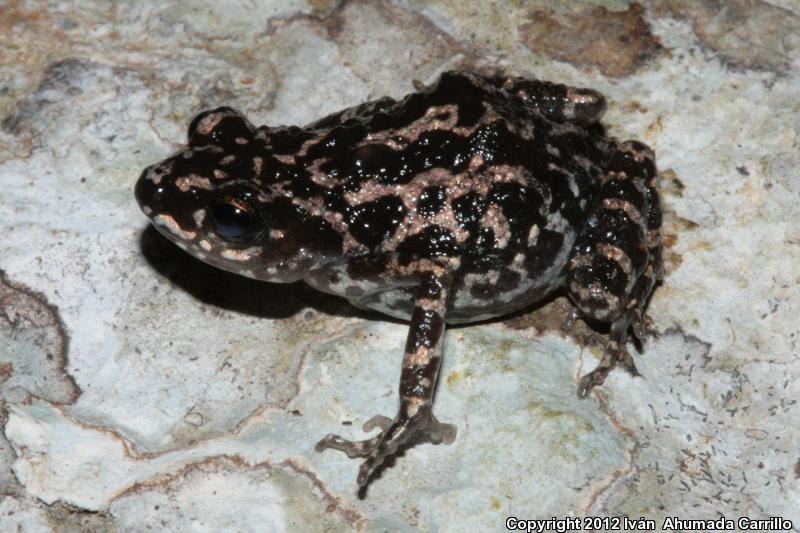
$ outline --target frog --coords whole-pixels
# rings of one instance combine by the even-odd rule
[[[528,77],[463,70],[446,72],[402,98],[381,97],[336,112],[303,126],[253,126],[241,112],[227,106],[201,112],[189,123],[187,144],[166,159],[145,168],[135,185],[135,196],[142,211],[165,237],[204,263],[261,281],[287,283],[302,280],[319,291],[343,297],[359,309],[375,311],[409,323],[400,371],[398,412],[392,417],[377,414],[364,424],[363,431],[379,433],[362,441],[328,433],[315,447],[319,453],[329,448],[362,460],[356,482],[363,489],[389,458],[418,443],[451,444],[456,437],[456,425],[438,421],[432,410],[441,365],[446,325],[478,322],[518,312],[554,294],[565,293],[573,305],[564,323],[567,329],[579,319],[608,326],[608,339],[599,364],[579,380],[578,395],[585,398],[618,365],[639,376],[626,341],[645,338],[645,306],[663,274],[662,216],[654,151],[641,141],[619,141],[607,134],[601,120],[606,108],[606,98],[597,91]]]

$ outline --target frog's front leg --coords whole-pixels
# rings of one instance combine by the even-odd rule
[[[363,427],[366,432],[378,426],[382,431],[374,437],[361,441],[351,441],[330,433],[316,445],[316,450],[320,452],[328,448],[340,450],[352,458],[361,457],[367,458],[360,468],[357,480],[359,487],[365,487],[375,469],[402,447],[426,441],[436,444],[443,443],[450,444],[455,438],[456,426],[440,423],[432,413],[432,404],[440,366],[447,304],[453,278],[452,268],[423,259],[419,265],[419,286],[413,311],[403,359],[399,390],[400,396],[400,409],[394,420],[378,415],[369,420]]]
[[[647,146],[635,141],[628,141],[620,145],[612,155],[607,173],[603,179],[598,197],[591,210],[584,230],[576,242],[567,272],[567,287],[571,298],[583,316],[611,324],[609,338],[602,360],[593,371],[582,377],[579,387],[579,395],[584,398],[594,386],[602,384],[608,374],[619,361],[634,375],[638,375],[634,362],[625,345],[630,328],[641,341],[643,334],[643,309],[656,283],[662,276],[661,212],[656,184],[657,174],[653,152]],[[571,314],[567,322],[574,321],[575,314]]]

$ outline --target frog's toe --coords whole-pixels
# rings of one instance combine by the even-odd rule
[[[443,444],[448,445],[453,443],[457,434],[457,426],[452,424],[442,423],[438,422],[434,417],[434,421],[436,425],[436,429],[431,429],[430,434],[429,441],[434,444]]]
[[[586,398],[594,387],[603,384],[607,376],[614,367],[616,361],[610,354],[607,349],[601,361],[594,370],[586,374],[579,380],[578,393],[579,398]]]
[[[641,375],[636,366],[633,358],[630,353],[627,349],[623,348],[621,351],[622,353],[618,354],[617,359],[633,377],[640,377]]]
[[[648,336],[652,333],[652,321],[642,310],[639,306],[630,306],[626,313],[617,320],[624,325],[627,324],[636,339],[637,339],[643,346]]]
[[[366,421],[362,427],[364,432],[370,432],[375,429],[380,429],[384,432],[392,423],[392,419],[388,417],[381,415],[376,415]]]
[[[644,324],[640,316],[638,320],[631,323],[631,328],[634,335],[639,342],[644,343],[646,337],[646,333]]]
[[[353,458],[368,457],[374,448],[380,437],[375,437],[361,441],[353,441],[345,439],[338,435],[334,434],[328,434],[315,445],[316,452],[322,452],[326,449],[334,449],[345,453],[348,457]]]
[[[647,338],[657,336],[657,334],[652,317],[647,314],[641,313],[637,321],[631,324],[632,331],[636,337],[643,345]]]

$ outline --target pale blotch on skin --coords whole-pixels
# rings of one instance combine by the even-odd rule
[[[159,185],[164,177],[172,172],[172,162],[168,163],[163,163],[156,166],[150,170],[147,174],[146,179],[150,181],[156,185]]]
[[[530,229],[527,239],[527,243],[529,247],[535,246],[538,240],[538,237],[540,233],[540,230],[537,224],[533,224]]]
[[[226,115],[219,113],[212,113],[205,117],[198,123],[197,128],[197,132],[202,135],[206,135],[210,134],[213,130]]]
[[[295,165],[297,162],[295,155],[288,154],[274,154],[273,157],[276,160],[281,163],[289,165]]]
[[[619,247],[605,243],[598,243],[597,248],[601,254],[618,265],[626,275],[630,275],[632,271],[632,262],[626,253]]]
[[[580,300],[584,302],[591,301],[601,301],[605,303],[605,309],[594,309],[593,316],[600,320],[608,320],[618,315],[621,304],[619,297],[611,294],[598,282],[594,282],[584,286],[580,286],[575,283],[571,284],[570,290],[580,295]]]
[[[545,146],[546,151],[551,155],[556,158],[560,157],[560,150],[555,146],[549,143],[546,143]]]
[[[186,231],[181,228],[174,218],[168,215],[160,214],[153,218],[153,222],[157,225],[165,228],[173,234],[183,240],[191,240],[195,238],[197,234],[193,231]],[[182,243],[176,243],[180,245]]]
[[[560,233],[566,233],[566,231],[570,226],[569,222],[566,220],[560,212],[554,212],[549,218],[545,228],[551,231],[556,231]]]
[[[480,154],[475,154],[471,159],[468,165],[468,171],[474,172],[481,168],[485,163],[485,158]]]
[[[444,130],[453,132],[464,137],[471,135],[480,124],[467,127],[458,127],[458,107],[454,105],[445,105],[430,107],[424,115],[404,128],[403,142],[397,145],[396,132],[389,130],[370,133],[358,147],[370,144],[380,143],[395,149],[402,149],[410,143],[415,142],[422,134],[436,130]],[[486,111],[485,118],[486,122],[499,118],[493,110]],[[439,117],[446,116],[444,120]]]
[[[579,254],[572,257],[569,264],[569,268],[572,270],[579,268],[583,268],[587,266],[591,263],[592,258],[592,254]]]
[[[603,174],[602,170],[596,163],[589,159],[585,157],[581,156],[574,156],[573,158],[574,162],[578,164],[586,173],[602,175]]]
[[[440,306],[437,302],[431,300],[426,298],[417,300],[416,306],[426,311],[438,311]]]
[[[220,254],[223,258],[234,261],[242,262],[249,261],[253,257],[262,253],[263,248],[260,246],[254,246],[241,250],[225,249],[220,252]]]
[[[655,162],[655,153],[650,147],[633,141],[628,140],[620,144],[620,150],[633,155],[636,162],[641,163],[647,160]]]
[[[631,203],[625,200],[614,198],[605,198],[602,203],[603,207],[607,209],[621,210],[625,212],[629,219],[639,226],[644,226],[644,221],[642,216],[638,209]]]
[[[427,365],[434,356],[434,352],[429,348],[421,346],[418,350],[404,359],[403,363],[405,367],[420,366]]]
[[[566,170],[560,167],[553,163],[548,163],[548,169],[552,172],[557,172],[561,174],[568,183],[570,190],[574,197],[578,197],[580,193],[580,190],[576,181],[573,173]]]
[[[407,399],[406,415],[409,417],[413,417],[418,413],[421,406],[424,401],[416,397],[412,397]]]
[[[204,209],[199,209],[193,213],[193,219],[195,223],[198,227],[202,227],[206,214],[206,210]]]
[[[495,239],[498,247],[502,249],[506,247],[511,236],[511,232],[509,222],[503,213],[502,209],[494,204],[490,204],[480,221],[481,226],[489,228],[494,232]]]
[[[201,189],[210,190],[212,187],[211,181],[206,178],[194,174],[191,175],[175,179],[175,184],[178,189],[183,192],[188,192],[192,187]]]

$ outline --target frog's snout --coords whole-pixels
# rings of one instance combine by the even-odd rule
[[[164,187],[155,181],[152,172],[155,165],[145,168],[134,187],[133,192],[140,209],[144,212],[145,215],[150,216],[152,212],[160,211],[159,207],[164,203]]]
[[[159,188],[148,176],[152,167],[147,167],[142,173],[136,183],[134,189],[134,194],[139,207],[149,216],[153,209],[153,200],[158,197],[160,193]]]

